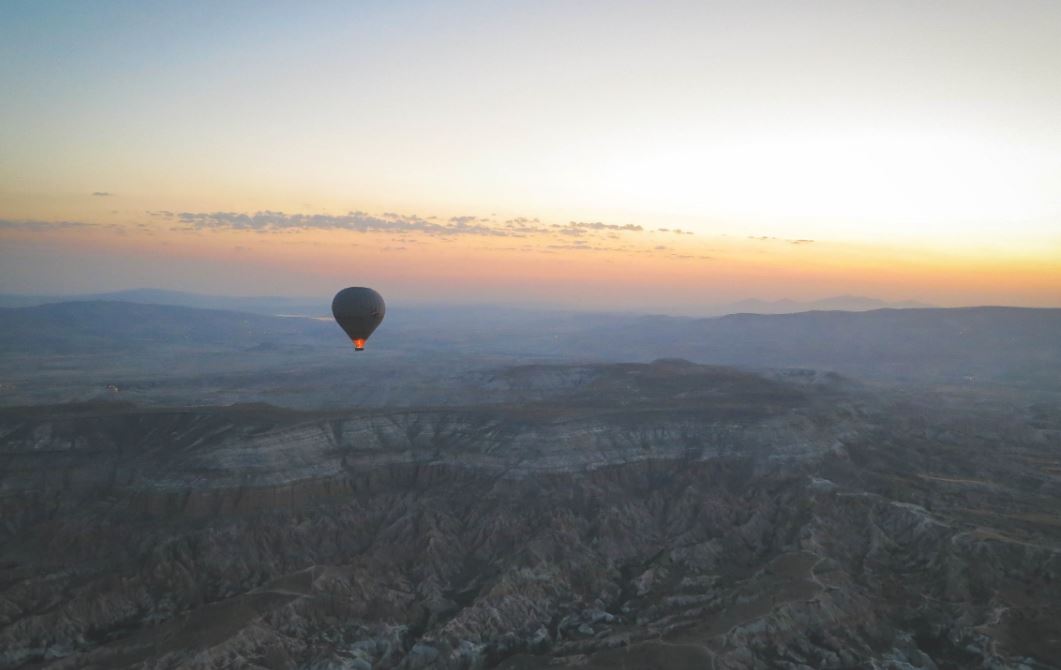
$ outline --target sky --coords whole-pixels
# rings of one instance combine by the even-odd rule
[[[586,2],[40,2],[9,0],[0,9],[0,292],[73,293],[148,287],[243,295],[326,295],[346,285],[370,285],[398,301],[521,304],[684,313],[739,299],[812,299],[845,293],[949,305],[1061,305],[1061,3],[1028,1]]]

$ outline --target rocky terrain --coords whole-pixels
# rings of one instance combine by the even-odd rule
[[[1010,392],[910,391],[865,386],[832,374],[796,370],[758,373],[664,359],[650,364],[521,366],[473,376],[483,403],[308,412],[258,405],[183,408],[97,403],[0,409],[0,668],[304,668],[318,670],[385,668],[1053,668],[1061,657],[1061,407]]]

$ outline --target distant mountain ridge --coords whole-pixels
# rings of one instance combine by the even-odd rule
[[[236,311],[183,306],[100,300],[54,303],[18,308],[0,308],[0,317],[6,326],[0,334],[0,352],[44,352],[64,354],[151,350],[160,348],[205,347],[237,348],[279,341],[298,345],[308,340],[317,345],[334,329],[334,325],[311,319],[289,319]]]
[[[372,340],[370,353],[352,358],[348,343],[334,322],[309,318],[291,318],[189,307],[103,301],[58,303],[31,307],[0,309],[0,370],[13,379],[34,380],[27,364],[43,363],[49,356],[81,356],[89,368],[106,366],[100,354],[127,358],[134,353],[152,367],[170,357],[212,356],[206,364],[214,372],[232,368],[264,371],[314,363],[328,367],[391,362],[414,368],[449,360],[562,361],[638,362],[664,358],[682,358],[699,363],[764,368],[802,368],[836,372],[860,378],[926,383],[1001,383],[1061,390],[1061,309],[991,307],[938,309],[883,309],[865,312],[817,311],[775,315],[741,314],[704,318],[540,312],[481,308],[412,308],[393,311]]]
[[[917,309],[932,308],[933,305],[913,300],[908,300],[891,302],[879,299],[861,296],[843,295],[809,301],[796,301],[787,298],[773,301],[757,299],[748,299],[734,302],[718,308],[718,314],[752,313],[761,314],[782,314],[821,310],[858,311],[869,311],[877,309]]]
[[[153,288],[138,288],[120,291],[71,295],[44,295],[0,294],[0,307],[25,307],[64,302],[114,301],[240,311],[272,315],[283,314],[313,316],[328,314],[330,307],[330,297],[246,296],[213,295]],[[840,295],[811,301],[746,299],[714,307],[705,307],[705,315],[716,316],[739,313],[780,314],[819,310],[865,311],[884,308],[903,309],[929,308],[934,306],[919,301],[909,300],[892,302],[864,296]]]
[[[237,311],[271,315],[284,314],[311,316],[329,314],[330,299],[306,297],[264,296],[236,296],[214,295],[150,288],[139,288],[120,291],[70,295],[40,295],[0,294],[0,307],[29,307],[60,303],[87,302],[122,302]]]

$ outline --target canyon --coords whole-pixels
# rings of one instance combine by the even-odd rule
[[[250,403],[221,406],[157,406],[105,401],[0,408],[0,667],[11,668],[544,668],[1052,668],[1061,656],[1061,413],[1056,401],[999,390],[917,389],[869,384],[828,372],[794,369],[752,371],[663,358],[649,363],[529,364],[502,367],[465,378],[477,392],[436,405],[305,410]]]

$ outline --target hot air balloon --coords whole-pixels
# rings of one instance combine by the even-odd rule
[[[338,292],[332,301],[332,312],[336,321],[351,339],[357,351],[362,351],[366,341],[383,320],[386,309],[385,303],[381,295],[373,289],[364,287],[349,287]]]

